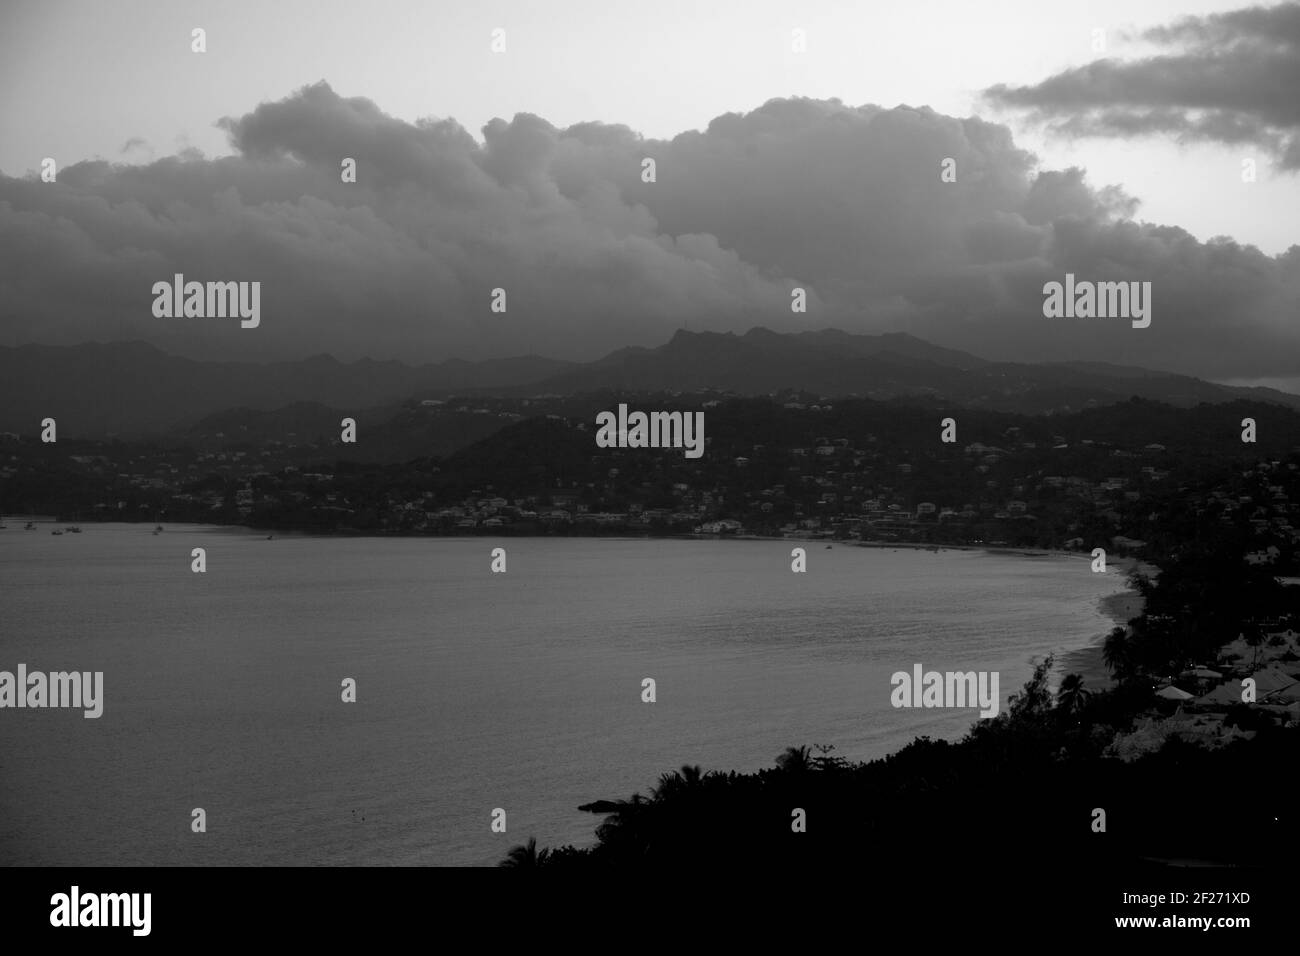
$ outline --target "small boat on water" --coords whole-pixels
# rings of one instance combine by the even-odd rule
[[[51,531],[51,535],[61,536],[64,532],[61,530],[56,529]]]
[[[37,530],[34,522],[29,521],[24,529],[28,531]]]
[[[78,526],[70,526],[66,529],[69,533],[78,534],[82,533],[82,529]]]

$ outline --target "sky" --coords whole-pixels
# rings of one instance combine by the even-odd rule
[[[901,329],[996,358],[1082,358],[1130,362],[1234,381],[1299,376],[1294,338],[1300,174],[1295,142],[1300,32],[1236,15],[1240,2],[909,2],[895,6],[845,2],[335,2],[6,2],[0,15],[0,199],[0,244],[12,271],[0,277],[0,344],[139,337],[194,357],[280,358],[329,350],[342,357],[476,358],[529,351],[587,359],[624,344],[658,345],[675,327],[790,327],[789,288],[807,287],[814,306],[800,321],[866,331]],[[163,330],[133,305],[139,283],[183,265],[281,283],[264,294],[281,316],[259,335]],[[1029,324],[1040,278],[1077,266],[1156,282],[1160,312],[1146,336]],[[380,127],[387,152],[370,155],[350,193],[327,181],[342,155],[360,155]],[[521,304],[488,331],[477,315],[481,287],[505,286]],[[31,192],[45,156],[56,158],[66,198]],[[959,197],[941,192],[936,163],[957,156]],[[660,165],[657,184],[640,184],[636,163],[652,154]],[[191,28],[206,29],[207,53],[191,52]],[[505,29],[506,52],[491,51],[492,29]],[[792,30],[805,30],[806,52],[792,51]],[[1256,163],[1255,181],[1242,182],[1243,159]]]

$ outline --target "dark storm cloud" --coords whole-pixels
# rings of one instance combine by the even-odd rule
[[[318,354],[419,360],[538,352],[586,359],[628,344],[662,344],[677,328],[902,330],[994,358],[1119,360],[1222,377],[1297,374],[1300,248],[1275,258],[1228,241],[1202,243],[1176,227],[1133,223],[1136,202],[1118,188],[1094,189],[1078,169],[1042,171],[1002,125],[911,108],[849,107],[837,101],[774,100],[750,112],[720,115],[704,131],[646,140],[627,127],[587,122],[561,130],[529,113],[487,124],[481,144],[453,120],[401,121],[367,100],[342,98],[321,83],[223,122],[236,154],[212,160],[190,153],[134,167],[87,161],[61,170],[56,184],[0,177],[0,314],[10,341],[72,342],[139,337],[179,354],[260,359]],[[1154,306],[1152,327],[1134,331],[1126,321],[1044,319],[1042,285],[1069,272],[1096,280],[1152,281]],[[262,281],[261,325],[253,331],[222,320],[153,318],[151,285],[177,272],[195,280]],[[808,289],[808,314],[790,312],[790,290]],[[492,288],[507,289],[507,314],[489,311]],[[358,183],[340,182],[342,158],[357,159]],[[957,182],[940,182],[940,162],[955,159]],[[646,157],[657,163],[657,182],[641,181]]]
[[[1171,52],[1126,62],[1104,59],[1053,76],[1038,84],[1024,87],[993,86],[984,93],[995,104],[1028,111],[1028,116],[1066,135],[1120,137],[1161,134],[1182,141],[1212,141],[1236,146],[1253,145],[1268,151],[1285,170],[1300,170],[1300,4],[1288,3],[1272,7],[1254,7],[1203,17],[1190,17],[1141,33],[1139,38]]]

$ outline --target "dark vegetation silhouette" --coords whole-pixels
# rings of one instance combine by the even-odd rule
[[[650,795],[580,807],[603,817],[591,847],[555,847],[544,865],[577,868],[656,866],[790,867],[791,874],[870,859],[901,873],[959,872],[964,859],[973,878],[983,871],[1050,872],[1064,865],[1077,874],[1134,867],[1155,869],[1187,863],[1245,867],[1270,867],[1300,843],[1300,818],[1289,781],[1300,746],[1300,729],[1246,703],[1229,708],[1224,724],[1256,733],[1212,751],[1172,735],[1158,751],[1129,762],[1105,754],[1110,744],[1153,707],[1153,690],[1192,666],[1215,663],[1222,646],[1241,636],[1259,655],[1267,632],[1300,626],[1296,589],[1279,583],[1277,567],[1252,565],[1244,559],[1260,540],[1204,497],[1211,489],[1228,498],[1241,463],[1229,463],[1198,487],[1182,486],[1153,502],[1146,556],[1155,573],[1130,572],[1129,584],[1145,598],[1143,612],[1104,638],[1102,653],[1116,683],[1106,690],[1089,688],[1078,674],[1066,674],[1053,694],[1051,657],[1036,664],[1032,676],[996,717],[977,721],[962,740],[950,742],[920,737],[892,755],[865,763],[834,756],[832,745],[789,746],[769,768],[746,774],[686,768],[664,777]],[[806,833],[791,828],[796,809],[806,816]],[[1105,811],[1105,832],[1093,828],[1098,809]],[[1202,505],[1188,507],[1194,491]]]
[[[830,745],[788,747],[771,767],[754,773],[679,771],[664,775],[651,793],[581,807],[603,817],[591,847],[564,846],[537,853],[534,841],[512,850],[505,864],[579,868],[705,865],[732,867],[840,867],[852,859],[874,859],[894,873],[967,863],[973,877],[982,869],[1013,869],[1037,858],[1067,860],[1076,871],[1192,859],[1219,865],[1265,865],[1300,836],[1294,804],[1276,775],[1284,775],[1300,744],[1300,731],[1263,726],[1256,737],[1212,752],[1173,739],[1158,752],[1130,764],[1101,756],[1116,731],[1130,726],[1135,702],[1130,684],[1105,693],[1085,694],[1079,680],[1050,692],[1051,658],[1038,663],[1031,678],[998,717],[978,722],[963,740],[953,743],[922,737],[886,758],[860,764],[832,756]],[[1106,832],[1093,832],[1094,809],[1106,810]],[[806,813],[806,833],[791,829],[796,808]]]

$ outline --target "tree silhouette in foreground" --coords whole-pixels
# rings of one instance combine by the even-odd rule
[[[1062,680],[1057,692],[1057,705],[1066,715],[1075,716],[1081,713],[1086,705],[1092,692],[1084,687],[1084,679],[1078,674],[1071,673],[1065,676]]]
[[[548,848],[538,851],[535,837],[530,837],[527,844],[517,846],[511,849],[498,866],[512,868],[531,868],[540,866],[545,864],[551,852]]]
[[[835,868],[848,856],[880,860],[892,873],[926,874],[957,847],[984,870],[1013,869],[1051,849],[1072,859],[1078,872],[1121,865],[1160,866],[1165,861],[1193,859],[1219,864],[1263,864],[1276,847],[1300,841],[1295,804],[1281,787],[1259,792],[1238,785],[1261,767],[1287,765],[1300,743],[1300,727],[1278,727],[1260,714],[1255,738],[1212,751],[1171,738],[1160,751],[1129,763],[1104,755],[1116,733],[1129,730],[1150,689],[1139,681],[1090,694],[1076,675],[1068,675],[1055,695],[1050,688],[1053,659],[1048,656],[996,717],[978,720],[957,743],[920,737],[894,754],[864,764],[830,756],[829,745],[788,747],[770,767],[751,773],[704,771],[692,764],[662,775],[650,794],[588,804],[578,809],[602,815],[593,846],[536,851],[534,843],[512,850],[507,865],[592,869],[781,868]],[[1105,807],[1111,827],[1104,836],[1091,830],[1095,807]]]

